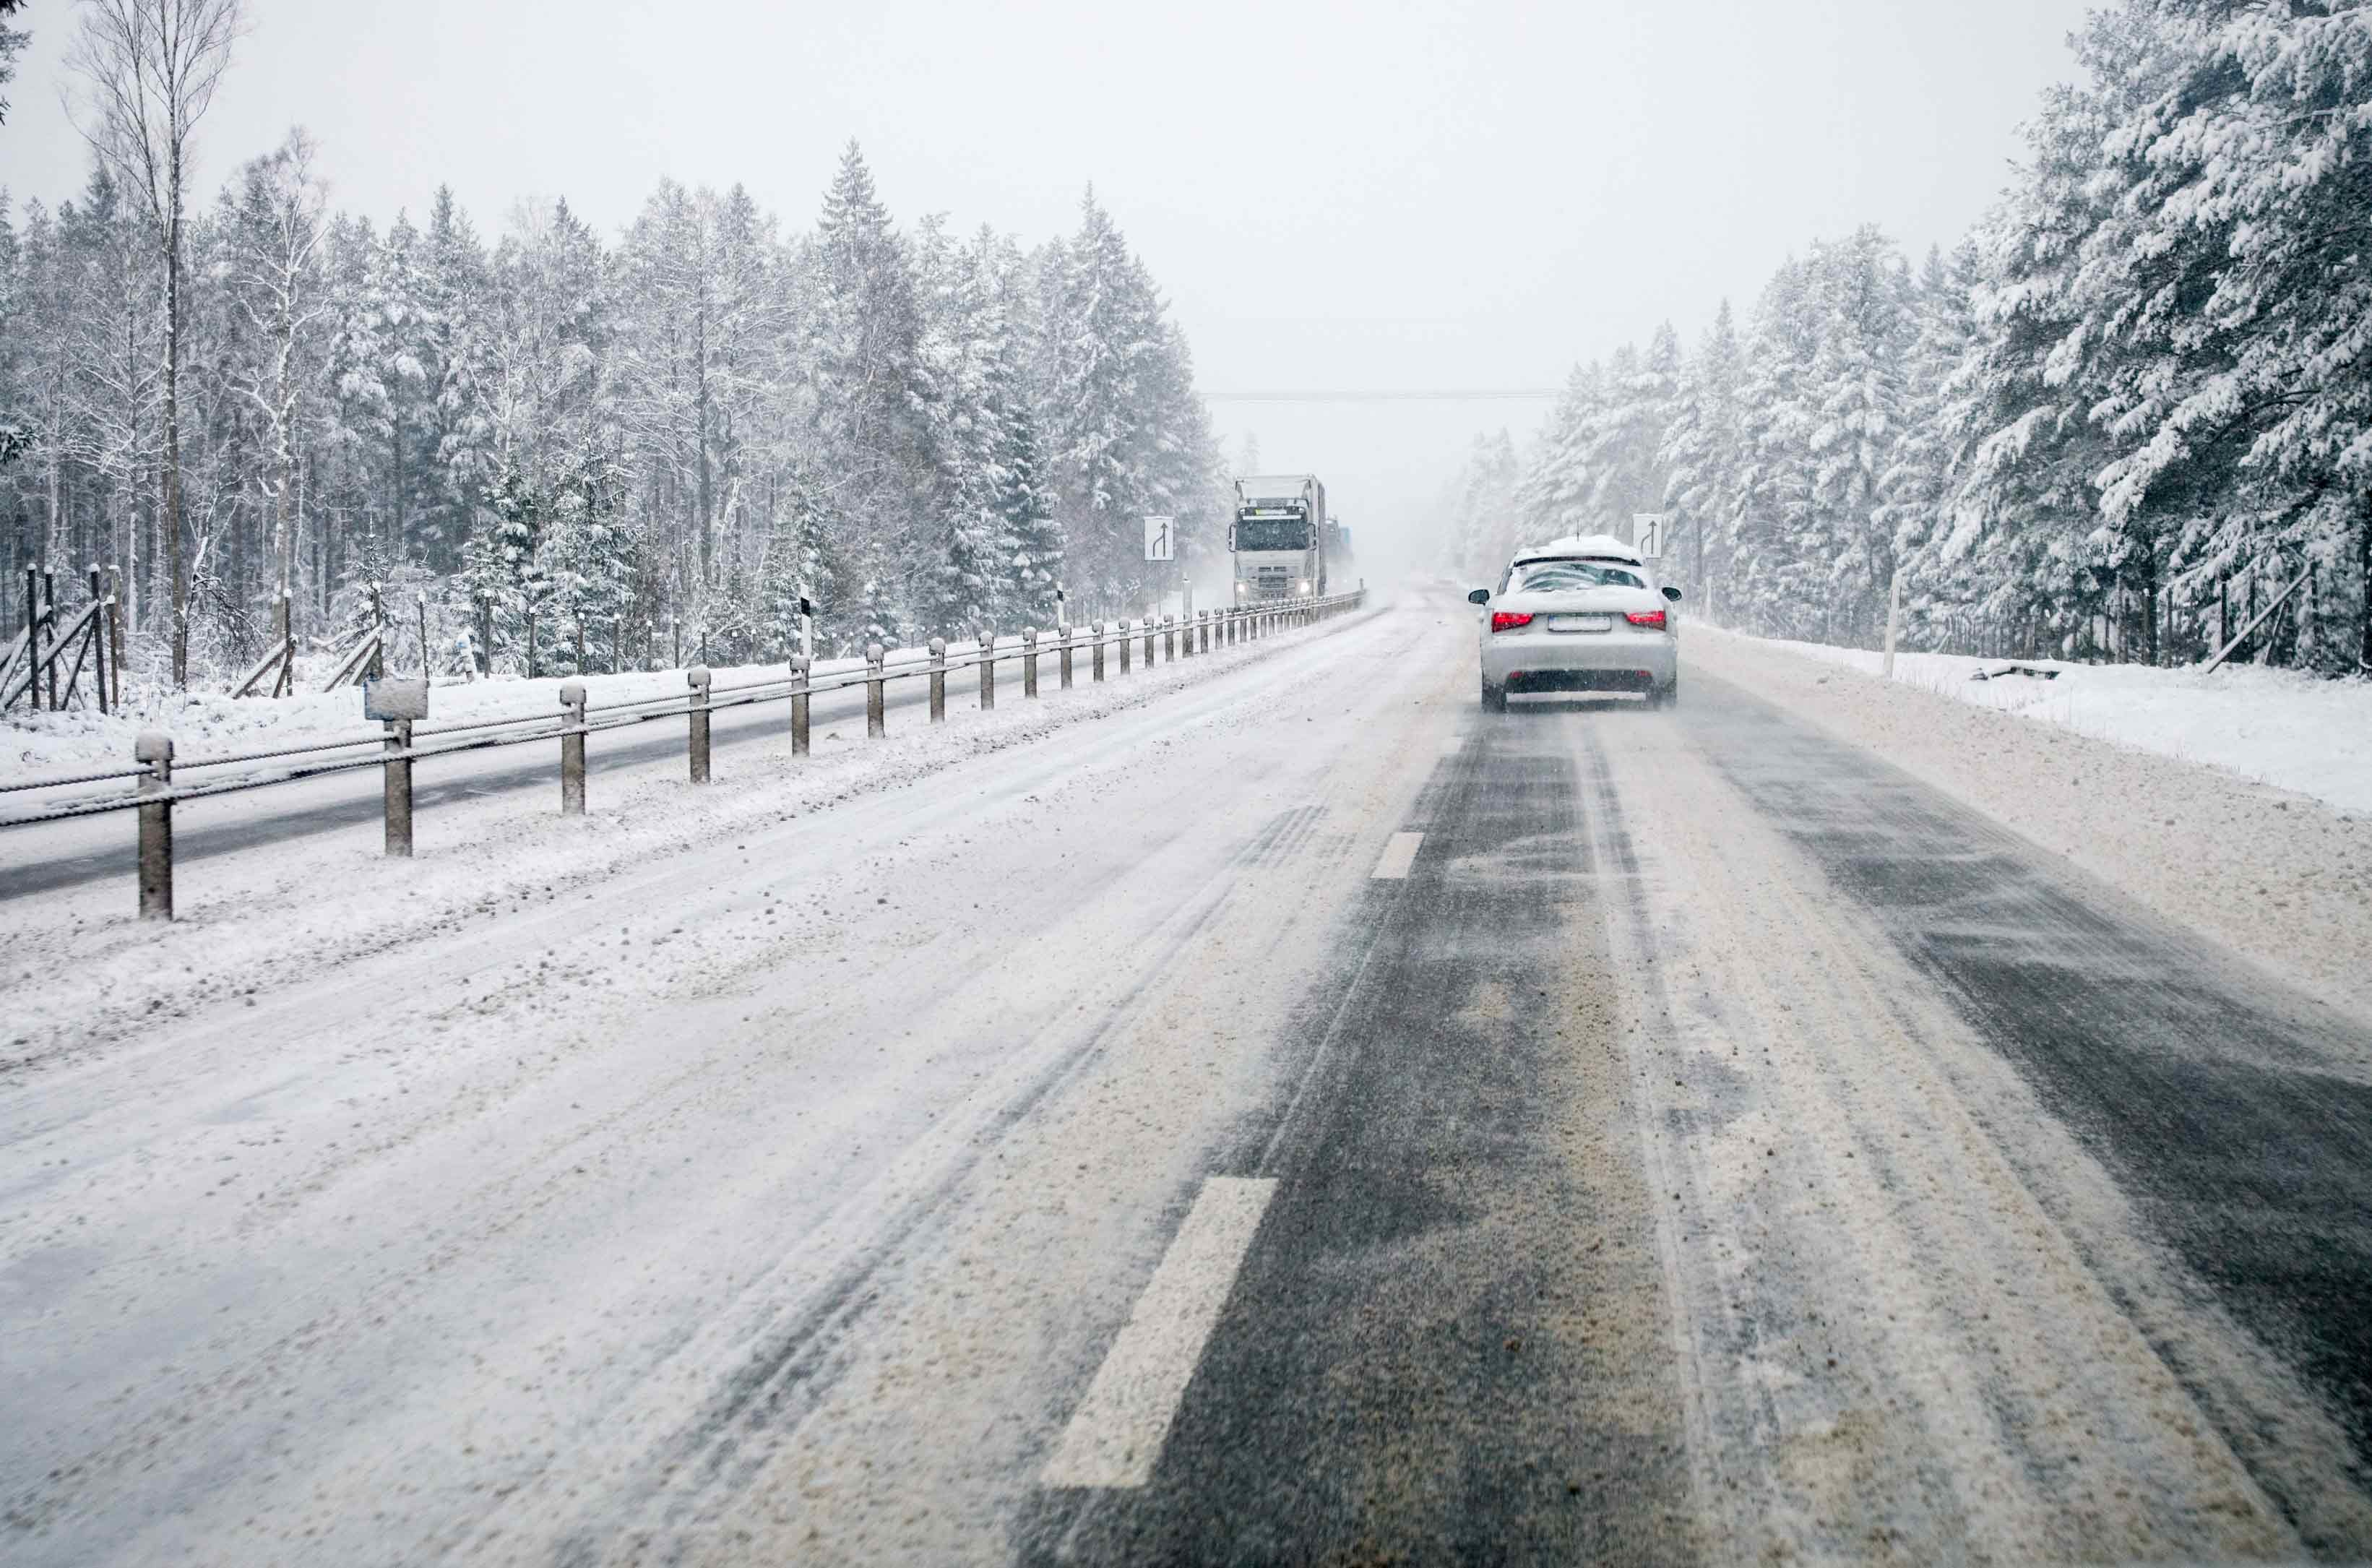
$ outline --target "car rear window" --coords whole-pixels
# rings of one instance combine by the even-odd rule
[[[1644,588],[1646,585],[1641,576],[1623,567],[1604,562],[1560,560],[1529,563],[1515,569],[1515,586],[1522,591],[1548,591],[1613,587]]]

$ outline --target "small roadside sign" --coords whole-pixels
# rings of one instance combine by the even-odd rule
[[[1147,516],[1144,518],[1145,552],[1145,559],[1148,562],[1170,562],[1175,560],[1174,517]]]
[[[1644,559],[1659,559],[1665,551],[1668,516],[1661,514],[1634,514],[1633,519],[1633,545]]]
[[[426,719],[429,714],[429,682],[424,678],[404,679],[389,678],[364,681],[365,719],[385,721]]]

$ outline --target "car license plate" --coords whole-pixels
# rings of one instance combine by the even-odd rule
[[[1557,632],[1605,632],[1610,629],[1613,619],[1611,614],[1554,614],[1548,619],[1549,629]]]

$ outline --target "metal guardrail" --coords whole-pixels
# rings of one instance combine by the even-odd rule
[[[174,741],[163,731],[144,732],[134,746],[135,768],[0,784],[1,794],[134,778],[136,787],[119,796],[73,802],[0,818],[0,830],[128,809],[139,812],[138,865],[142,917],[170,920],[172,913],[171,811],[178,802],[273,787],[364,767],[384,768],[386,854],[412,854],[412,769],[416,762],[496,747],[561,740],[563,814],[584,813],[586,736],[680,714],[686,718],[691,782],[709,781],[711,720],[717,709],[788,701],[794,756],[809,753],[809,703],[815,695],[865,686],[868,738],[886,735],[886,687],[891,680],[927,679],[931,722],[944,721],[947,676],[977,668],[980,707],[994,708],[996,663],[1019,661],[1025,698],[1040,695],[1039,660],[1056,657],[1060,689],[1074,685],[1076,654],[1087,652],[1092,682],[1106,679],[1108,648],[1116,652],[1120,675],[1129,674],[1138,644],[1148,669],[1157,663],[1157,647],[1169,661],[1261,639],[1360,607],[1365,589],[1348,594],[1241,609],[1056,629],[1051,641],[1027,628],[1013,644],[984,633],[975,651],[950,656],[945,640],[934,638],[924,656],[890,664],[880,643],[867,645],[865,668],[811,678],[807,659],[794,657],[788,675],[717,689],[706,666],[687,669],[687,693],[592,705],[581,679],[562,683],[560,714],[517,715],[431,727],[391,719],[379,734],[179,761],[181,772],[370,748],[367,755],[339,757],[254,776],[198,784],[177,784]],[[447,744],[421,745],[424,739],[456,737]]]

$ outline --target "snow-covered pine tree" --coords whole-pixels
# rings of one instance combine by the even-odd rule
[[[1801,394],[1812,423],[1804,443],[1811,464],[1808,502],[1795,547],[1805,558],[1825,558],[1824,633],[1839,640],[1873,637],[1881,625],[1894,559],[1890,533],[1879,511],[1879,487],[1901,433],[1907,395],[1902,368],[1915,334],[1908,271],[1897,248],[1876,226],[1865,226],[1844,240],[1816,247],[1809,265],[1817,312],[1817,344]]]
[[[1743,359],[1729,303],[1724,298],[1713,322],[1682,366],[1658,456],[1665,471],[1664,505],[1685,548],[1668,560],[1668,572],[1678,565],[1700,603],[1706,603],[1728,560],[1727,535],[1722,524],[1735,514],[1734,497],[1741,466],[1738,399]]]
[[[998,522],[999,598],[1008,616],[1043,626],[1052,624],[1056,613],[1055,592],[1064,578],[1065,549],[1039,433],[1038,412],[1030,393],[1027,341],[1032,303],[1024,261],[1015,244],[983,227],[976,240],[989,282],[995,331],[986,360],[986,394],[997,423],[997,486],[993,503]]]
[[[1608,364],[1604,400],[1585,431],[1581,466],[1589,478],[1586,513],[1591,529],[1626,540],[1632,537],[1634,516],[1656,509],[1666,485],[1658,454],[1679,378],[1680,354],[1677,333],[1667,322],[1659,327],[1645,355],[1626,344]]]
[[[924,325],[917,355],[922,418],[933,475],[924,522],[907,563],[907,594],[919,628],[956,639],[996,623],[1001,523],[998,514],[1000,418],[990,396],[990,366],[998,333],[988,260],[980,248],[953,240],[935,215],[922,222],[915,243],[915,269]]]
[[[1814,261],[1791,258],[1781,265],[1759,299],[1749,343],[1741,396],[1744,466],[1730,529],[1735,568],[1729,609],[1750,628],[1792,635],[1819,636],[1825,618],[1831,565],[1810,516],[1816,461],[1810,442],[1821,416],[1813,397],[1813,366],[1821,341],[1822,306]]]
[[[896,231],[856,144],[851,141],[829,191],[810,250],[812,406],[819,469],[830,496],[829,516],[841,532],[831,548],[841,565],[834,599],[819,602],[835,639],[860,641],[876,631],[895,642],[908,619],[900,591],[902,571],[929,494],[930,467],[919,414],[922,319],[909,246]]]
[[[412,548],[438,570],[450,570],[473,526],[476,499],[489,481],[495,459],[486,416],[491,274],[484,246],[448,185],[436,192],[419,254],[417,308],[419,350],[425,401],[418,414],[427,468],[408,536]]]
[[[1144,574],[1139,518],[1148,510],[1152,486],[1145,392],[1167,350],[1160,302],[1119,230],[1089,189],[1083,199],[1080,228],[1068,241],[1048,247],[1040,261],[1041,322],[1038,405],[1070,568],[1087,602],[1110,612],[1137,606]]]
[[[1969,597],[1958,563],[1946,562],[1942,547],[1949,534],[1949,506],[1968,422],[1953,378],[1975,343],[1972,290],[1981,273],[1975,247],[1964,242],[1948,257],[1931,248],[1912,298],[1916,329],[1904,368],[1902,423],[1879,485],[1878,523],[1903,573],[1903,639],[1906,645],[1940,645],[1948,638],[1934,624]]]
[[[2104,148],[2123,190],[2087,246],[2079,330],[2087,342],[2114,334],[2125,365],[2101,411],[2131,448],[2101,473],[2103,521],[2124,533],[2153,532],[2145,517],[2164,497],[2186,513],[2220,512],[2220,522],[2192,553],[2196,579],[2278,559],[2285,575],[2313,561],[2334,588],[2326,608],[2355,598],[2355,626],[2306,624],[2310,656],[2320,635],[2329,668],[2372,668],[2372,336],[2364,328],[2372,318],[2372,13],[2349,0],[2159,0],[2138,16],[2098,17],[2087,39],[2087,64],[2120,112]]]
[[[1516,515],[1487,525],[1487,531],[1472,539],[1472,548],[1501,557],[1497,562],[1479,562],[1495,574],[1518,540],[1515,536],[1519,530],[1533,541],[1588,531],[1593,475],[1587,459],[1590,434],[1606,407],[1608,377],[1604,366],[1596,362],[1573,366],[1531,462],[1525,469],[1511,498]],[[1476,472],[1480,451],[1470,459],[1469,472]]]

